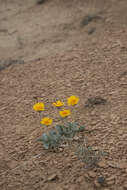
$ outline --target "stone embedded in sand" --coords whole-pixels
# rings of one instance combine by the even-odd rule
[[[18,163],[17,161],[13,160],[12,160],[7,163],[7,164],[10,169],[13,169],[17,167]]]
[[[127,190],[127,182],[125,182],[123,186],[125,190]]]
[[[102,176],[101,176],[97,178],[98,183],[102,186],[106,185],[105,184],[105,178]]]
[[[95,178],[96,177],[96,173],[92,171],[89,171],[88,174],[90,177]]]
[[[37,0],[37,4],[42,4],[47,0]]]
[[[96,188],[100,188],[101,186],[96,179],[94,182],[94,184]]]
[[[124,188],[122,187],[117,187],[117,189],[115,190],[124,190]]]
[[[103,168],[107,168],[108,166],[107,162],[105,160],[101,160],[98,164],[99,167]]]
[[[108,180],[106,181],[110,181],[115,179],[116,177],[116,175],[112,175],[106,179]]]
[[[115,183],[116,175],[112,175],[106,179],[106,183],[109,185],[111,185]]]
[[[109,160],[108,165],[114,168],[125,169],[127,168],[127,162],[124,160],[122,160],[118,162],[114,161],[110,161]]]
[[[124,169],[126,168],[127,170],[127,162],[126,161],[122,161],[122,160],[117,164],[117,168]]]
[[[97,96],[96,97],[92,97],[88,98],[88,100],[86,102],[85,106],[87,107],[91,107],[97,105],[105,105],[107,101],[107,100],[101,97]]]
[[[57,179],[58,178],[57,174],[53,174],[48,177],[48,181],[52,181]]]

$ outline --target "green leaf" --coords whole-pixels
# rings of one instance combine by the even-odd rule
[[[84,131],[85,127],[86,126],[79,126],[78,132],[79,131],[80,132]]]
[[[60,125],[56,125],[56,127],[55,127],[57,131],[61,136],[64,135],[63,130],[64,126]]]
[[[44,143],[43,144],[43,145],[45,149],[49,149],[49,142],[48,144]]]
[[[44,141],[48,142],[49,138],[48,134],[44,133],[42,136],[42,141]]]

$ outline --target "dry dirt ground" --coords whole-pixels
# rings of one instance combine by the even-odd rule
[[[0,0],[0,189],[3,190],[72,190],[95,190],[127,190],[127,10],[127,0],[48,0],[44,3],[38,6],[34,0]],[[39,116],[33,111],[32,107],[36,100],[47,103],[48,108],[45,114],[54,118],[56,117],[56,113],[50,104],[56,97],[64,100],[72,94],[79,96],[80,101],[76,109],[77,116],[80,123],[86,125],[87,130],[79,134],[78,140],[87,138],[88,145],[93,147],[94,150],[101,150],[107,153],[95,168],[85,168],[85,164],[75,156],[74,152],[67,146],[62,147],[58,152],[51,152],[44,149],[41,143],[35,140],[45,131],[39,124]],[[85,105],[88,98],[98,96],[106,100],[105,104],[96,104],[89,107]],[[104,180],[98,181],[99,177]]]

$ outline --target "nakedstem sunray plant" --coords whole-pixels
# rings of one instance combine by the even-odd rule
[[[54,106],[58,108],[62,107],[63,105],[64,107],[64,102],[63,102],[59,100],[55,102],[54,101],[53,106]]]
[[[72,113],[70,109],[61,109],[63,110],[59,110],[60,121],[65,122],[63,123],[58,124],[47,132],[42,134],[42,135],[38,140],[42,142],[44,147],[47,149],[53,149],[57,148],[64,142],[71,139],[71,141],[76,134],[76,133],[81,131],[84,130],[85,127],[84,126],[80,126],[78,123],[74,122],[68,122],[67,120],[69,116],[71,116]],[[69,96],[71,97],[67,98],[67,105],[69,106],[73,106],[79,103],[79,98],[75,96]],[[41,119],[40,123],[47,128],[50,124],[51,126],[53,122],[53,119],[49,117],[45,117]],[[34,110],[40,112],[45,110],[45,108],[44,103],[40,102],[38,103],[36,103],[33,107]],[[60,108],[64,106],[66,104],[62,101],[58,100],[56,102],[52,103],[53,106],[60,109]]]
[[[59,112],[60,116],[63,118],[67,117],[67,116],[71,115],[71,111],[68,109],[60,111]]]
[[[75,109],[75,105],[78,104],[79,100],[79,97],[74,96],[70,96],[67,100],[66,105],[65,103],[59,100],[51,104],[58,109],[59,110],[57,110],[60,117],[60,125],[59,123],[51,129],[48,130],[48,126],[52,125],[53,121],[53,119],[49,117],[42,117],[40,123],[47,129],[38,140],[42,142],[45,149],[48,149],[55,150],[60,147],[61,144],[64,143],[68,143],[71,147],[69,148],[74,148],[75,145],[71,143],[73,140],[75,135],[79,132],[84,131],[85,127],[86,126],[81,126],[76,122],[70,122],[69,123],[68,118],[72,116],[73,112],[72,113],[73,110],[71,109]],[[97,163],[100,159],[103,154],[101,151],[95,152],[87,143],[87,146],[83,144],[84,145],[80,145],[79,142],[75,151],[76,154],[78,158],[84,162],[86,167],[93,167],[97,165]],[[33,107],[33,109],[39,113],[39,115],[45,110],[45,106],[43,102],[37,102]],[[67,106],[65,105],[69,106],[69,108],[63,109],[61,111],[61,107]]]
[[[41,120],[41,124],[46,125],[47,126],[52,124],[53,120],[51,118],[47,117],[46,117]]]
[[[73,106],[77,104],[79,102],[79,98],[75,96],[70,96],[67,101],[69,106]]]
[[[43,111],[44,111],[45,107],[43,102],[39,102],[35,104],[34,103],[33,109],[36,111],[40,111],[38,112]]]

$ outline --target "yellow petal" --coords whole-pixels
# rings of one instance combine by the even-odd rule
[[[67,100],[69,106],[72,105],[73,106],[77,104],[79,100],[79,98],[75,96],[70,96]]]
[[[33,109],[36,111],[43,111],[45,106],[44,107],[44,103],[43,102],[40,102],[36,103],[33,107]]]
[[[62,117],[66,117],[70,115],[71,113],[71,111],[69,110],[63,110],[59,112],[60,116]]]
[[[47,125],[47,126],[52,124],[53,120],[50,118],[46,117],[41,120],[41,124]]]

